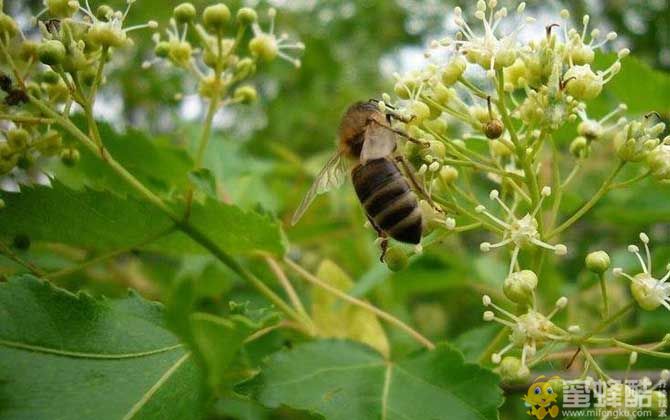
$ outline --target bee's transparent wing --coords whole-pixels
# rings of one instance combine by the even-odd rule
[[[396,147],[396,139],[395,134],[390,128],[379,123],[369,123],[365,131],[364,140],[359,161],[364,162],[371,160],[383,158],[393,153]]]
[[[314,182],[306,194],[292,218],[291,224],[294,226],[303,215],[314,199],[318,195],[340,187],[346,179],[346,166],[345,161],[339,152],[332,156],[317,176]]]

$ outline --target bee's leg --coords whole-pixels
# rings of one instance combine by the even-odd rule
[[[381,239],[380,244],[381,251],[380,260],[383,264],[388,247],[388,237],[386,233],[380,228],[377,225],[371,217],[367,216],[370,225],[374,228],[377,233],[379,238]]]
[[[421,185],[415,175],[414,172],[407,161],[403,156],[400,155],[395,157],[395,160],[400,163],[403,170],[416,192],[426,200],[431,206],[435,210],[441,213],[445,213],[432,199],[430,195]]]
[[[416,139],[410,136],[402,130],[395,129],[390,126],[384,125],[374,119],[369,119],[369,123],[370,122],[377,124],[391,131],[396,134],[401,136],[405,138],[409,141],[416,144],[420,145],[426,148],[430,147],[430,143]]]

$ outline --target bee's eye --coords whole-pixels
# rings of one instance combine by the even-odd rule
[[[540,387],[536,387],[534,391],[535,394],[537,395],[541,394],[541,389]]]
[[[548,394],[553,394],[553,389],[550,387],[548,387],[546,391]]]

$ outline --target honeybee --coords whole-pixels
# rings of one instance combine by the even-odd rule
[[[292,225],[295,225],[305,212],[316,196],[341,186],[346,178],[347,160],[357,162],[351,171],[351,178],[356,192],[369,220],[381,239],[382,255],[380,259],[383,260],[388,244],[388,236],[403,243],[420,244],[423,226],[422,215],[415,192],[410,186],[410,182],[418,191],[424,192],[416,181],[406,161],[400,156],[393,156],[397,146],[397,134],[413,142],[427,144],[391,127],[392,118],[405,122],[409,121],[393,111],[382,112],[374,99],[366,102],[358,102],[349,107],[342,118],[338,132],[339,141],[337,150],[317,176],[292,218]],[[404,170],[404,175],[396,163],[400,163]]]

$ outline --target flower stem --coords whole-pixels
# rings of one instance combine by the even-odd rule
[[[609,306],[607,290],[606,278],[604,273],[601,273],[599,277],[601,277],[599,279],[601,291],[603,302],[603,310],[602,315],[603,319],[606,319],[609,315]]]
[[[576,222],[585,214],[608,192],[609,188],[613,181],[624,166],[626,162],[622,161],[618,163],[618,164],[591,199],[587,202],[568,219],[559,226],[549,233],[547,234],[546,238],[550,239],[561,233],[571,226]]]

